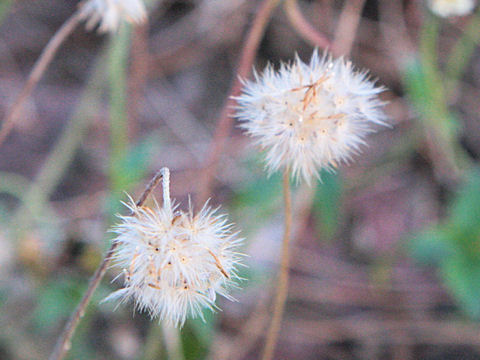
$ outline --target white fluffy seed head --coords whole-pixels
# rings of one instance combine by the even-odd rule
[[[217,214],[217,209],[211,209],[207,204],[195,216],[190,205],[189,211],[179,211],[175,205],[168,208],[160,207],[157,203],[154,208],[138,207],[131,201],[125,205],[131,210],[131,215],[121,217],[122,222],[112,229],[117,235],[114,241],[118,243],[115,259],[117,265],[124,269],[124,288],[113,293],[105,300],[118,299],[122,301],[133,300],[137,309],[148,312],[152,318],[157,318],[175,326],[182,326],[188,317],[203,317],[202,313],[204,308],[214,309],[217,294],[232,300],[227,291],[238,278],[236,271],[242,256],[237,250],[242,241],[232,229],[225,216]]]
[[[427,0],[427,3],[431,11],[438,16],[443,17],[463,16],[472,12],[475,5],[475,0]]]
[[[93,29],[97,24],[99,25],[98,30],[100,33],[111,32],[115,32],[118,28],[121,21],[125,20],[129,22],[138,24],[143,22],[146,20],[147,16],[146,10],[142,0],[86,0],[81,3],[80,9],[83,19],[87,21],[86,24],[87,30]]]
[[[382,110],[384,103],[377,97],[385,88],[376,86],[368,78],[367,71],[356,71],[351,63],[342,58],[334,60],[326,53],[321,57],[315,50],[309,64],[302,62],[297,56],[293,64],[282,64],[277,72],[269,65],[261,75],[255,73],[254,81],[246,81],[242,95],[236,98],[238,104],[236,114],[243,127],[266,152],[266,163],[269,173],[288,167],[297,179],[301,177],[308,183],[318,174],[321,168],[331,169],[336,168],[338,163],[350,160],[352,155],[359,151],[366,135],[373,131],[373,124],[385,125],[385,116]]]

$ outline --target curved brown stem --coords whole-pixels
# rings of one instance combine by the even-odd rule
[[[30,73],[26,83],[7,114],[2,125],[0,132],[0,147],[12,129],[22,109],[23,104],[30,95],[34,88],[41,78],[60,46],[64,41],[73,31],[82,19],[82,15],[80,11],[76,11],[60,28],[49,41],[34,65],[33,69]]]
[[[331,45],[330,41],[322,34],[311,25],[305,18],[300,10],[298,6],[297,0],[286,0],[284,4],[285,12],[290,23],[294,29],[301,37],[312,45],[312,46],[317,47],[324,49],[330,47]]]
[[[284,222],[285,221],[284,234],[282,244],[282,253],[280,270],[274,303],[273,314],[272,320],[268,330],[266,342],[261,360],[272,360],[280,329],[288,292],[289,269],[290,255],[290,244],[292,221],[292,208],[290,184],[290,173],[288,168],[284,170],[283,181],[283,187],[285,214]]]
[[[223,106],[217,121],[217,125],[207,160],[205,163],[198,193],[199,202],[204,203],[210,195],[213,181],[218,163],[221,153],[225,146],[226,140],[230,133],[233,123],[233,119],[231,112],[236,102],[234,97],[239,95],[242,87],[241,79],[247,78],[252,69],[253,62],[266,27],[273,12],[280,0],[264,0],[259,8],[242,49],[235,77],[227,99]]]
[[[332,49],[332,53],[336,56],[344,55],[348,55],[352,48],[355,37],[361,17],[362,10],[364,6],[365,0],[351,0],[346,2],[339,18]]]
[[[61,360],[67,353],[71,346],[71,339],[80,320],[84,315],[87,306],[100,282],[104,276],[108,266],[112,260],[112,256],[118,244],[117,242],[113,242],[106,255],[92,277],[85,293],[79,304],[71,316],[57,342],[49,360]],[[143,205],[149,195],[163,178],[165,173],[164,167],[161,170],[157,172],[147,186],[137,202],[135,206],[139,207]]]

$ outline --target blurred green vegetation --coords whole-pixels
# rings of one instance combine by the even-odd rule
[[[14,0],[2,0],[2,2],[0,2],[0,24],[6,16],[7,16],[11,6],[13,4]]]
[[[282,207],[283,200],[282,195],[282,177],[278,171],[267,177],[261,170],[263,165],[263,159],[258,155],[246,162],[250,174],[249,181],[244,182],[238,189],[235,189],[232,202],[233,211],[241,212],[244,216],[248,216],[244,220],[245,226],[244,231],[253,232],[255,228],[264,224],[268,224],[272,216],[278,214],[278,209]],[[312,208],[318,229],[320,238],[323,241],[330,239],[336,234],[339,222],[341,200],[341,196],[343,189],[340,173],[323,170],[320,174],[319,181],[311,185],[315,188],[315,195]],[[294,191],[298,190],[298,185],[292,185]],[[265,219],[265,222],[254,221],[256,219]]]
[[[332,240],[338,231],[340,216],[341,198],[343,190],[343,186],[341,177],[339,173],[337,173],[322,171],[320,178],[321,178],[321,182],[317,185],[315,195],[313,206],[313,211],[316,221],[315,223],[318,229],[318,236],[321,241]]]
[[[448,216],[439,224],[421,232],[413,237],[409,243],[412,256],[420,262],[433,265],[438,268],[439,273],[445,284],[467,315],[480,321],[480,179],[480,169],[476,168],[469,171],[466,183],[461,186],[449,203],[448,210]]]
[[[418,113],[419,124],[423,132],[432,134],[434,140],[441,150],[441,154],[450,168],[445,170],[451,174],[458,187],[448,205],[448,216],[439,224],[420,232],[412,237],[409,243],[412,256],[419,261],[437,267],[443,281],[466,314],[476,320],[480,320],[480,244],[480,173],[460,142],[460,136],[463,130],[463,119],[452,106],[452,97],[458,91],[457,87],[469,63],[480,38],[478,27],[480,23],[480,12],[470,19],[463,33],[452,47],[446,64],[442,66],[438,56],[439,34],[446,22],[429,14],[423,26],[421,36],[419,58],[406,66],[404,79],[408,97]]]

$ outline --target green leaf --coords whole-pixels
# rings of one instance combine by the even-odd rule
[[[410,251],[414,258],[423,262],[437,265],[442,276],[444,282],[465,313],[475,319],[480,319],[480,180],[480,173],[479,169],[473,169],[466,175],[467,181],[459,190],[451,203],[449,211],[450,216],[445,220],[444,224],[423,232],[412,238],[409,243]]]
[[[415,59],[407,64],[403,70],[403,79],[409,100],[419,114],[424,126],[432,128],[434,130],[445,139],[451,139],[458,131],[460,127],[460,123],[456,116],[448,110],[448,103],[445,99],[445,94],[443,90],[444,85],[436,72],[432,69],[428,69],[423,66],[419,59]]]
[[[456,255],[448,258],[441,266],[441,270],[442,276],[446,284],[450,289],[453,295],[457,300],[466,314],[475,319],[480,319],[480,263],[468,261],[466,258],[461,255]]]
[[[210,343],[213,330],[213,314],[205,312],[205,322],[202,326],[202,320],[200,319],[190,320],[182,330],[181,335],[185,360],[197,360],[205,358],[208,353]]]
[[[278,210],[279,206],[281,206],[282,192],[282,177],[278,174],[274,174],[269,177],[265,176],[257,177],[252,176],[251,181],[244,184],[242,188],[235,193],[232,200],[232,206],[235,208],[239,208],[243,209],[248,208],[248,212],[244,211],[252,221],[249,223],[258,224],[260,219],[266,219]]]
[[[116,159],[112,164],[113,171],[116,174],[115,179],[116,183],[114,188],[118,191],[113,191],[107,201],[107,213],[114,214],[121,210],[121,205],[118,200],[125,199],[124,192],[130,190],[132,186],[138,184],[138,182],[143,181],[148,171],[150,160],[154,151],[155,146],[152,138],[148,138],[130,147],[126,152],[124,156]]]
[[[403,70],[404,70],[403,77],[407,92],[411,101],[412,101],[416,108],[421,111],[432,102],[432,98],[429,95],[429,88],[427,80],[422,68],[421,62],[417,59],[414,59],[408,63]]]
[[[340,199],[342,191],[342,186],[340,176],[336,173],[334,173],[323,171],[321,175],[321,182],[317,187],[313,207],[314,214],[321,227],[322,235],[328,239],[332,238],[336,232],[338,227],[339,212],[340,206]]]
[[[413,258],[419,262],[437,265],[443,261],[455,252],[455,247],[449,239],[449,233],[444,228],[438,227],[440,228],[433,228],[422,232],[413,237],[408,243],[407,245]]]
[[[148,169],[149,161],[153,152],[153,144],[152,139],[148,138],[135,145],[129,147],[125,155],[119,159],[113,164],[119,180],[120,181],[116,184],[123,189],[127,189],[142,180],[146,175]]]
[[[198,340],[204,347],[208,348],[213,338],[213,334],[216,315],[215,312],[209,310],[205,310],[203,314],[204,319],[198,318],[192,319],[188,323],[195,335]]]
[[[450,211],[452,223],[456,226],[462,228],[466,228],[470,230],[477,231],[480,229],[480,169],[475,168],[467,174],[467,180],[464,186],[460,189],[452,206]]]
[[[242,206],[257,206],[263,204],[267,204],[274,198],[282,194],[282,183],[280,175],[274,175],[270,177],[257,178],[245,184],[245,186],[236,193],[233,200]]]
[[[0,3],[0,24],[2,23],[4,19],[8,14],[10,10],[12,3],[13,5],[13,0],[2,0]]]
[[[48,283],[42,288],[38,298],[38,302],[33,314],[33,325],[40,329],[47,329],[52,327],[62,319],[67,318],[80,300],[86,285],[84,282],[72,277],[66,277],[61,279],[57,279]]]

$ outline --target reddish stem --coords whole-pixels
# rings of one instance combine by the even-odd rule
[[[105,274],[108,266],[112,260],[112,257],[119,242],[113,242],[106,255],[90,280],[88,287],[79,304],[71,316],[57,342],[49,360],[62,360],[71,347],[71,340],[74,334],[75,330],[81,319],[84,315],[86,308],[90,301],[95,291]],[[151,180],[140,197],[136,204],[137,207],[142,207],[149,195],[159,183],[162,179],[164,175],[164,169],[160,169]]]
[[[299,8],[296,0],[286,0],[284,4],[285,8],[285,12],[287,16],[290,23],[294,29],[301,37],[312,45],[312,46],[317,47],[324,49],[330,47],[331,45],[330,41],[321,33],[312,26],[305,18]]]
[[[49,41],[43,50],[40,56],[35,63],[33,68],[29,75],[27,81],[5,118],[0,131],[0,146],[8,136],[20,114],[24,103],[28,98],[38,82],[41,78],[60,46],[73,31],[82,19],[82,13],[78,10],[65,22]]]
[[[269,20],[274,10],[278,4],[280,0],[264,0],[259,9],[250,28],[243,46],[237,68],[236,74],[227,99],[224,104],[217,121],[217,125],[207,160],[205,164],[198,194],[199,203],[205,202],[211,194],[214,178],[220,157],[233,124],[233,118],[231,112],[236,103],[234,97],[240,95],[242,84],[241,79],[247,78],[250,74],[257,51]]]

